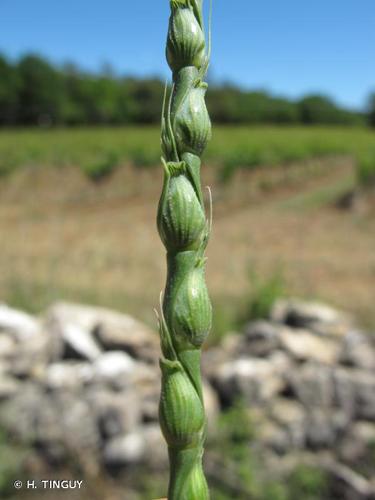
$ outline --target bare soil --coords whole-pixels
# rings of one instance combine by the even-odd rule
[[[155,227],[156,210],[162,182],[162,169],[136,169],[125,164],[108,179],[96,184],[89,180],[76,168],[25,168],[0,182],[0,224],[1,246],[0,273],[0,299],[35,310],[44,307],[56,299],[76,300],[97,303],[124,310],[152,324],[154,320],[152,313],[165,279],[165,253]],[[335,158],[284,167],[264,168],[252,171],[239,171],[229,185],[220,185],[214,165],[203,169],[204,185],[211,184],[214,201],[214,227],[208,251],[207,276],[209,287],[215,300],[235,305],[251,288],[249,269],[266,278],[281,270],[289,294],[322,300],[356,313],[364,325],[375,327],[375,211],[366,203],[362,210],[339,210],[335,203],[353,184],[353,166],[347,158]]]

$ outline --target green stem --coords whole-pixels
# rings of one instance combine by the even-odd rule
[[[169,448],[169,455],[171,466],[170,481],[168,491],[168,500],[204,500],[209,498],[209,494],[207,484],[203,472],[202,463],[203,447],[199,447],[187,449],[175,449]]]
[[[168,500],[209,500],[209,493],[202,466],[202,460],[206,431],[200,364],[201,360],[201,348],[210,330],[212,319],[211,305],[205,281],[205,261],[204,252],[209,238],[210,224],[205,214],[200,178],[201,156],[211,136],[211,125],[205,103],[207,84],[202,81],[208,64],[208,57],[206,53],[202,11],[202,0],[171,0],[171,13],[167,43],[167,59],[173,74],[173,88],[167,107],[164,99],[162,125],[162,141],[164,173],[164,182],[158,210],[157,222],[159,233],[167,252],[167,274],[166,287],[159,322],[163,357],[160,362],[162,373],[162,388],[159,409],[160,425],[169,448],[170,473]]]

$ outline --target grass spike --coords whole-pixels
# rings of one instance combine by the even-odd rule
[[[157,315],[163,356],[160,364],[162,372],[162,390],[160,402],[160,424],[169,449],[170,469],[168,500],[209,500],[209,493],[202,465],[202,460],[206,432],[200,367],[201,347],[209,332],[212,320],[211,304],[205,282],[205,270],[206,258],[204,254],[212,227],[212,193],[208,187],[209,213],[206,217],[202,194],[200,176],[201,155],[211,135],[211,126],[204,99],[207,85],[203,80],[208,68],[211,45],[211,28],[209,28],[209,47],[207,53],[205,40],[202,46],[203,19],[202,8],[203,0],[171,0],[170,29],[167,45],[167,59],[173,72],[173,86],[167,102],[167,93],[165,89],[163,104],[162,135],[167,143],[162,145],[168,152],[167,158],[162,158],[164,173],[164,183],[158,211],[158,230],[167,252],[167,279],[165,293],[160,295],[160,311]],[[191,30],[187,20],[191,19],[192,13],[198,30]],[[189,37],[187,44],[181,39],[185,36]]]

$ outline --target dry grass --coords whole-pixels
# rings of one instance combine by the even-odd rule
[[[0,299],[35,310],[59,298],[103,304],[129,312],[152,324],[154,320],[152,313],[165,278],[165,256],[155,226],[156,208],[161,187],[161,169],[136,169],[125,165],[100,184],[91,183],[77,168],[51,169],[24,168],[5,179],[0,187],[0,232],[2,236],[0,268]],[[212,295],[219,304],[226,301],[235,308],[249,290],[249,267],[257,270],[258,275],[270,276],[276,269],[281,269],[290,293],[324,300],[359,314],[363,323],[375,325],[375,312],[373,308],[375,281],[375,221],[371,213],[343,212],[334,207],[333,201],[353,183],[353,166],[346,158],[308,162],[304,167],[300,165],[247,172],[238,172],[230,186],[217,185],[214,167],[204,169],[204,182],[213,184],[215,210],[214,229],[208,252],[207,278]]]

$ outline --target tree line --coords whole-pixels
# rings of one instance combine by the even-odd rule
[[[108,69],[95,74],[86,73],[72,64],[67,64],[62,67],[54,66],[42,57],[35,55],[26,55],[16,62],[12,62],[0,54],[0,126],[64,125],[133,124],[151,124],[159,122],[165,84],[157,78],[143,79],[116,76]],[[296,101],[275,97],[264,91],[244,91],[234,85],[228,84],[216,85],[212,84],[207,95],[207,104],[213,121],[217,123],[230,124],[328,124],[347,125],[362,124],[368,121],[375,125],[375,95],[372,99],[372,106],[368,114],[342,109],[326,96],[318,95],[310,95]]]

